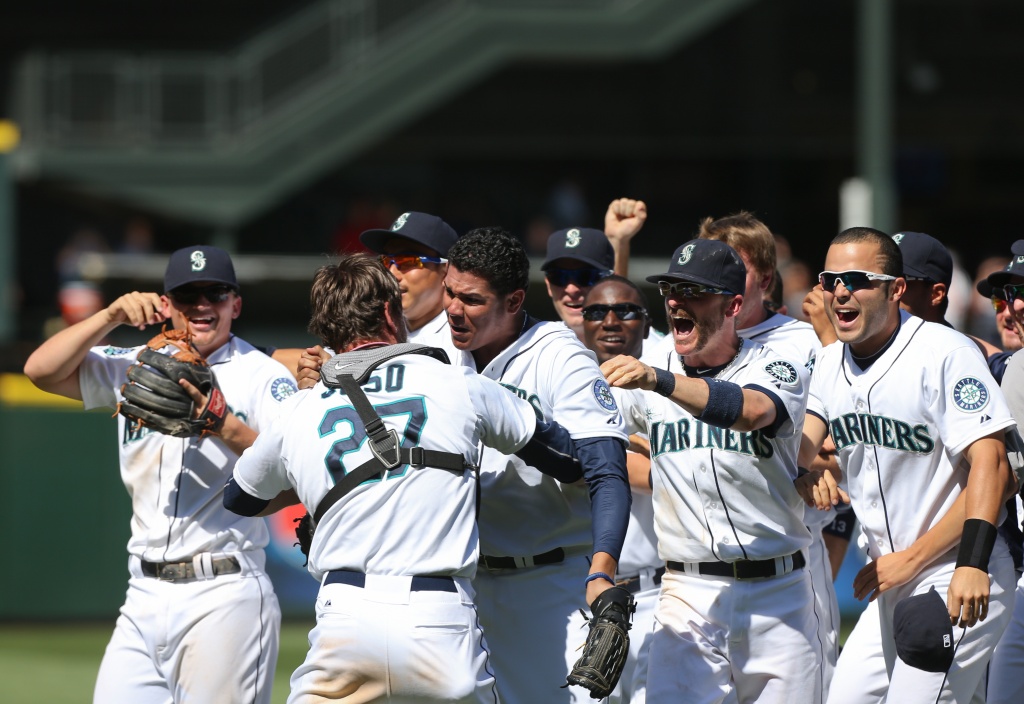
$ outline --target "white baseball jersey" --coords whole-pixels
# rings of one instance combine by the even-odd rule
[[[926,322],[901,311],[901,327],[892,345],[866,370],[861,370],[851,358],[847,344],[828,345],[818,356],[807,410],[823,419],[832,435],[854,510],[869,540],[868,551],[872,558],[908,548],[944,515],[967,484],[968,473],[962,463],[962,451],[976,440],[1013,425],[1009,410],[976,345],[968,338],[946,326]]]
[[[820,341],[810,324],[776,312],[757,325],[736,331],[740,337],[751,340],[774,350],[788,359],[799,362],[812,372],[817,352],[821,349]]]
[[[758,344],[742,340],[737,356],[715,378],[762,391],[779,400],[784,414],[773,438],[763,429],[745,433],[707,426],[669,399],[648,391],[616,392],[630,431],[647,431],[651,441],[653,491],[660,558],[682,562],[756,560],[788,555],[808,546],[811,538],[803,522],[803,503],[792,484],[796,476],[796,458],[806,404],[807,371]],[[685,374],[677,355],[669,363],[669,371]]]
[[[276,656],[281,612],[269,578],[263,570],[268,533],[263,519],[237,516],[222,507],[223,488],[237,457],[217,438],[178,438],[143,429],[137,431],[125,417],[117,416],[121,475],[133,503],[129,588],[97,678],[93,701],[109,704],[134,704],[141,701],[188,701],[203,704],[227,700],[269,703]],[[207,358],[232,412],[253,430],[265,429],[276,418],[284,400],[295,392],[294,380],[285,367],[235,336]],[[114,407],[122,399],[120,389],[141,348],[95,347],[87,354],[78,371],[85,408]],[[143,575],[140,561],[198,563],[227,556],[239,563],[240,572],[174,583]]]
[[[317,529],[309,557],[309,571],[319,579],[326,571],[342,569],[377,575],[443,575],[472,577],[477,567],[476,478],[472,469],[459,473],[433,468],[413,468],[403,465],[389,472],[387,478],[365,481],[327,511]],[[463,455],[471,464],[477,464],[479,442],[498,449],[488,452],[515,452],[527,443],[537,424],[532,406],[466,368],[456,368],[420,354],[407,354],[391,359],[375,371],[362,389],[387,426],[396,430],[405,445]],[[286,414],[259,438],[236,464],[234,479],[245,492],[269,500],[292,486],[305,506],[312,512],[338,479],[373,457],[356,410],[340,389],[329,389],[321,383],[308,392],[297,395],[286,404]]]
[[[133,513],[128,551],[141,559],[156,562],[183,561],[203,552],[230,553],[264,548],[270,537],[263,519],[239,516],[223,509],[221,495],[237,456],[219,438],[176,438],[143,428],[136,430],[124,416],[118,415],[119,451],[122,478],[132,500]],[[282,402],[296,391],[294,379],[286,368],[243,340],[235,336],[207,358],[232,412],[244,423],[258,432],[266,428],[279,412]],[[80,385],[85,408],[116,407],[121,400],[120,387],[127,382],[126,369],[135,363],[141,347],[121,348],[107,346],[92,348],[80,366]]]
[[[561,423],[574,440],[609,437],[627,441],[621,416],[593,355],[563,323],[528,320],[528,329],[479,372],[530,403],[539,419]],[[582,480],[570,485],[563,484],[527,465],[517,457],[484,449],[481,468],[481,550],[484,555],[501,556],[535,555],[560,547],[587,546],[592,545],[590,499],[587,486]]]

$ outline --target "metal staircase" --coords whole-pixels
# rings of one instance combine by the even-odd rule
[[[505,64],[523,58],[551,60],[655,57],[676,49],[751,4],[752,0],[324,0],[223,54],[176,53],[155,55],[134,53],[30,54],[16,68],[14,110],[25,139],[11,158],[19,179],[54,178],[83,189],[224,229],[235,228]]]

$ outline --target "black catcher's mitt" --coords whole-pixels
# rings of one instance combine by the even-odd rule
[[[315,530],[315,524],[312,515],[307,512],[300,518],[293,519],[296,524],[295,530],[297,542],[293,544],[299,546],[302,553],[306,559],[304,566],[308,565],[309,554],[313,537]]]
[[[120,388],[125,400],[118,405],[118,412],[142,427],[148,427],[161,433],[178,437],[202,436],[218,433],[222,427],[227,413],[227,404],[206,361],[191,344],[191,337],[186,331],[166,329],[151,339],[138,355],[137,363],[128,368],[127,375],[129,382]],[[177,382],[182,379],[189,381],[208,399],[206,406],[197,414],[191,397]],[[159,351],[169,346],[175,349],[171,355]]]
[[[622,587],[611,587],[596,597],[591,606],[593,615],[589,623],[590,628],[582,654],[567,677],[567,684],[587,687],[593,699],[604,699],[612,693],[622,673],[629,650],[629,634],[631,616],[635,609],[635,603],[631,594]]]

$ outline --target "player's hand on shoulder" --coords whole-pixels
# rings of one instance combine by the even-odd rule
[[[972,627],[987,618],[988,612],[990,582],[988,573],[978,568],[967,566],[962,566],[955,569],[947,594],[947,603],[951,621],[954,626],[965,627]]]
[[[330,355],[326,353],[322,346],[317,345],[304,350],[298,361],[297,368],[297,376],[298,386],[299,390],[313,388],[320,380],[320,370],[323,364],[330,359]]]
[[[637,389],[654,390],[657,380],[653,368],[630,356],[624,355],[619,355],[602,363],[600,368],[610,386],[625,389]]]
[[[147,326],[164,322],[168,318],[162,297],[158,294],[151,292],[143,292],[133,291],[119,297],[107,307],[106,311],[111,322],[130,325],[141,330]]]
[[[840,502],[849,503],[850,499],[846,492],[839,486],[835,476],[829,469],[811,469],[807,473],[797,477],[794,483],[798,493],[808,506],[814,507],[820,510],[829,510]]]
[[[609,240],[623,239],[629,240],[639,232],[647,218],[647,207],[643,201],[626,198],[619,198],[610,203],[605,216],[605,233]]]

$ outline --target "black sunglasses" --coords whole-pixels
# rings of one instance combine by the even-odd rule
[[[168,292],[168,296],[175,302],[185,305],[192,305],[198,302],[200,296],[204,296],[209,303],[213,304],[217,304],[227,300],[232,293],[235,293],[235,289],[227,285],[221,284],[215,284],[206,286],[180,287]]]
[[[610,310],[614,312],[615,316],[621,321],[631,321],[647,317],[647,310],[641,306],[629,303],[621,304],[592,304],[582,309],[582,316],[584,320],[591,321],[600,321],[604,320]]]
[[[553,285],[562,287],[566,286],[571,282],[577,286],[583,288],[592,286],[610,274],[610,272],[602,270],[590,268],[584,269],[568,269],[553,268],[546,270],[545,274],[548,281]]]
[[[845,288],[852,293],[859,290],[871,288],[874,281],[892,281],[896,279],[894,276],[859,270],[851,270],[840,272],[823,271],[819,275],[819,282],[824,290],[830,293],[834,292],[837,284],[842,283]]]

